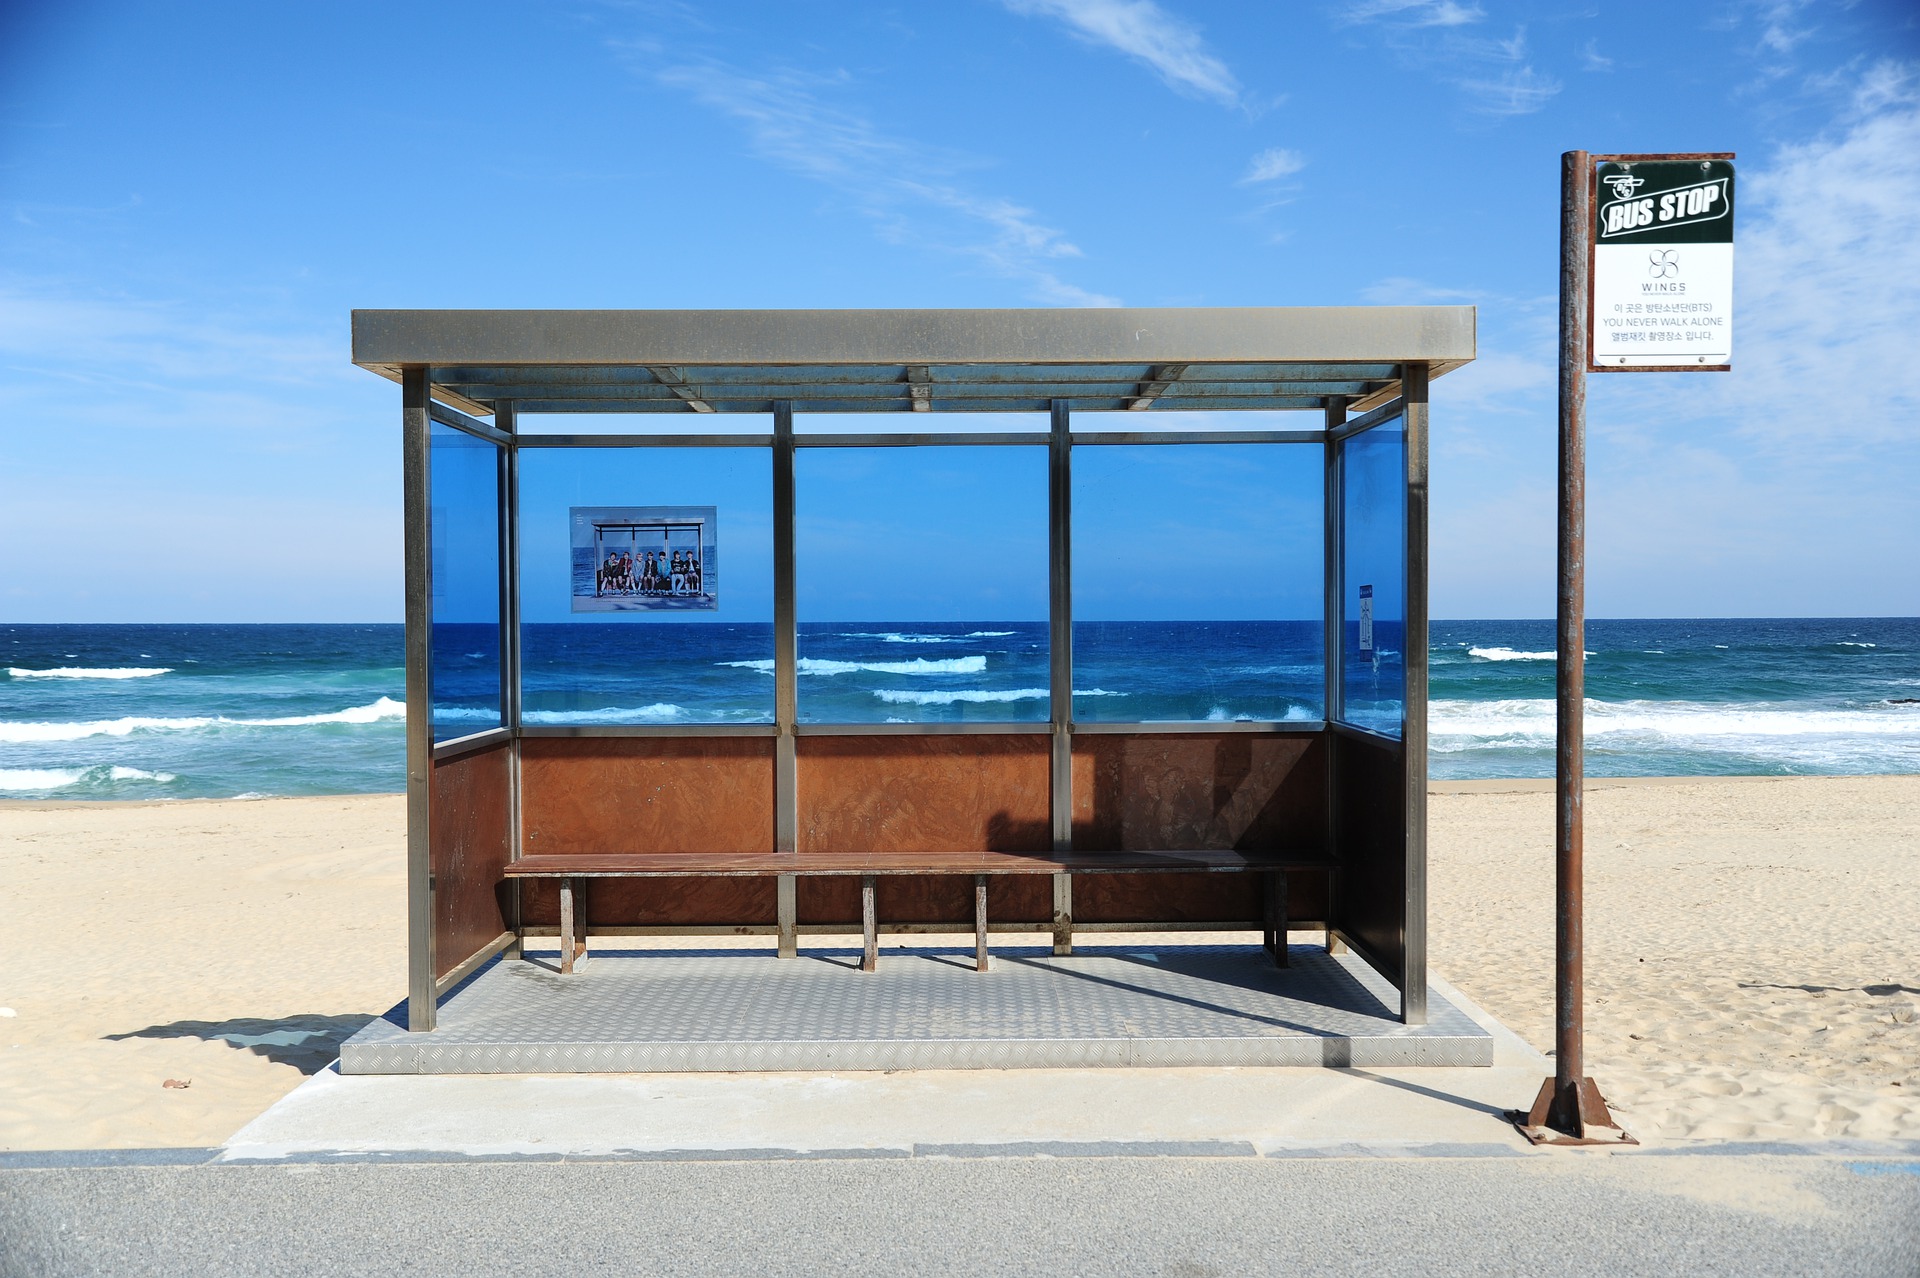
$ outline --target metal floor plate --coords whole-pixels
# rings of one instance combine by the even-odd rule
[[[493,962],[442,1001],[436,1031],[410,1035],[402,1006],[358,1032],[342,1046],[341,1069],[346,1074],[775,1071],[1232,1065],[1375,1067],[1427,1065],[1491,1066],[1494,1046],[1490,1034],[1436,992],[1429,993],[1429,1024],[1413,1028],[1398,1023],[1398,992],[1357,958],[1296,945],[1289,970],[1276,969],[1257,946],[1079,947],[1071,957],[1053,957],[1049,948],[998,948],[989,973],[974,972],[971,949],[884,950],[877,973],[860,973],[857,950],[816,950],[782,961],[769,950],[598,951],[569,977],[554,972],[551,957]]]

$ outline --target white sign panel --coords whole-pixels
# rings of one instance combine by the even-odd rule
[[[1592,263],[1592,325],[1590,361],[1595,369],[1645,367],[1726,367],[1732,359],[1733,281],[1733,168],[1729,161],[1606,161],[1599,165]]]

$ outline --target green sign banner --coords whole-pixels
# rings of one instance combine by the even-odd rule
[[[1734,168],[1729,160],[1602,161],[1598,166],[1593,232],[1591,361],[1595,368],[1670,367],[1726,367],[1731,361]]]

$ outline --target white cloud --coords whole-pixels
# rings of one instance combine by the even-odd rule
[[[1508,68],[1490,76],[1460,78],[1456,85],[1474,99],[1471,109],[1481,114],[1508,116],[1532,114],[1543,108],[1563,87],[1559,80],[1536,71],[1530,64]]]
[[[1827,136],[1779,150],[1770,162],[1741,169],[1736,208],[1734,372],[1658,379],[1677,385],[1622,389],[1624,397],[1639,405],[1663,401],[1668,420],[1720,420],[1755,447],[1818,465],[1857,464],[1873,456],[1884,464],[1887,445],[1903,445],[1912,458],[1920,398],[1909,373],[1920,345],[1920,239],[1912,231],[1914,211],[1920,208],[1920,103],[1913,91],[1913,66],[1887,63],[1863,74],[1852,112]]]
[[[827,104],[817,92],[836,82],[797,73],[751,73],[711,58],[659,63],[651,46],[632,45],[624,49],[636,66],[661,85],[681,92],[743,126],[754,150],[772,163],[835,190],[894,243],[914,243],[970,258],[997,274],[1024,281],[1035,300],[1068,305],[1113,306],[1118,300],[1060,280],[1047,263],[1081,256],[1081,250],[1060,231],[1041,222],[1033,211],[1009,199],[967,189],[954,175],[967,161],[911,141],[886,135],[860,114]]]
[[[1305,167],[1307,161],[1299,152],[1283,148],[1275,147],[1263,151],[1253,157],[1247,173],[1241,180],[1243,184],[1267,182],[1294,175]]]
[[[1454,0],[1360,0],[1345,7],[1343,15],[1347,21],[1358,23],[1386,20],[1410,27],[1454,27],[1472,24],[1485,18],[1484,11],[1477,5],[1461,4]]]
[[[1197,29],[1149,0],[1002,0],[1009,10],[1019,15],[1052,17],[1064,24],[1081,40],[1113,49],[1151,67],[1170,88],[1189,96],[1209,98],[1233,107],[1240,104],[1243,89],[1227,65],[1211,53]]]
[[[1408,63],[1455,87],[1468,98],[1468,109],[1483,116],[1508,117],[1531,114],[1541,110],[1563,87],[1558,79],[1537,69],[1529,58],[1525,27],[1516,28],[1511,38],[1476,35],[1459,29],[1483,19],[1483,11],[1451,3],[1401,2],[1397,0],[1368,0],[1348,6],[1342,13],[1351,22],[1372,24],[1383,30],[1382,41]],[[1611,65],[1590,42],[1584,64],[1587,70],[1604,69]]]
[[[1795,47],[1814,33],[1815,28],[1796,24],[1797,16],[1807,7],[1806,0],[1765,0],[1756,6],[1763,25],[1761,44],[1765,49],[1778,54],[1790,54]]]

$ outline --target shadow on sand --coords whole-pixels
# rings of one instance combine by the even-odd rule
[[[338,1056],[341,1043],[377,1017],[356,1014],[339,1016],[299,1015],[277,1019],[239,1018],[222,1021],[180,1021],[104,1036],[105,1040],[194,1038],[206,1041],[224,1041],[231,1046],[260,1055],[277,1064],[291,1065],[307,1076],[320,1072]]]

